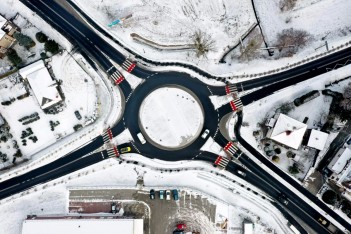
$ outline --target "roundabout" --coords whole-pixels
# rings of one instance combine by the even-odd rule
[[[181,86],[176,86],[166,86],[158,88],[150,93],[143,101],[139,110],[139,123],[141,130],[150,143],[161,149],[168,150],[174,150],[183,148],[195,141],[200,134],[204,124],[204,120],[203,107],[194,93]]]

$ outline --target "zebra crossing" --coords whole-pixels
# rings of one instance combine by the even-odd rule
[[[241,156],[242,152],[239,150],[237,146],[235,146],[233,142],[228,142],[224,148],[223,149],[227,152],[231,154],[233,156],[237,158]]]
[[[229,163],[229,159],[225,157],[219,156],[218,156],[214,163],[214,165],[219,166],[225,169],[228,163]]]
[[[232,84],[228,84],[225,86],[225,90],[227,95],[231,94],[239,92],[238,91],[236,85]]]
[[[241,110],[243,106],[243,105],[239,97],[235,97],[235,99],[229,103],[231,108],[232,108],[233,111]]]
[[[109,157],[119,157],[119,155],[120,155],[118,150],[116,146],[115,146],[112,148],[107,149],[107,153]]]
[[[108,128],[102,135],[104,143],[106,143],[110,141],[113,137],[113,136],[112,132],[110,128]]]
[[[125,79],[123,75],[117,70],[110,76],[113,81],[116,85],[118,85]]]
[[[130,73],[136,66],[136,63],[134,63],[128,59],[127,59],[123,62],[122,67],[122,68],[126,70],[126,71]]]

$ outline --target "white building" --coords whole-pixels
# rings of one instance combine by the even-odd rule
[[[330,163],[329,162],[328,168],[335,173],[338,174],[343,171],[348,162],[351,158],[351,150],[348,148],[341,148],[334,157]]]
[[[316,130],[312,129],[307,146],[320,150],[323,150],[326,142],[329,135],[329,134]]]
[[[267,134],[267,137],[277,142],[287,146],[294,149],[298,149],[301,143],[306,130],[307,130],[307,125],[296,120],[290,117],[283,114],[279,114],[273,118],[277,120],[276,121],[273,128],[270,129]]]
[[[42,109],[45,109],[54,105],[58,103],[63,100],[62,99],[59,92],[57,88],[57,83],[53,80],[44,64],[43,60],[40,60],[26,67],[19,70],[21,76],[28,81],[39,104]]]
[[[114,234],[118,233],[129,234],[143,234],[143,219],[119,219],[113,216],[102,216],[98,217],[88,216],[84,216],[81,218],[78,216],[72,216],[68,217],[36,217],[32,219],[30,218],[23,222],[22,230],[22,234],[68,234],[72,233],[77,234],[95,234],[99,233],[106,234]]]

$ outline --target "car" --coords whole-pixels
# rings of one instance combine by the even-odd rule
[[[318,222],[322,224],[322,225],[326,227],[329,226],[330,222],[325,219],[324,217],[320,217],[318,220]]]
[[[208,135],[210,131],[207,129],[202,133],[201,137],[204,139],[206,139],[206,138]]]
[[[351,145],[351,137],[349,137],[349,138],[346,142],[347,145]]]
[[[117,213],[116,204],[114,201],[111,205],[111,211],[114,215],[115,214]]]
[[[170,190],[166,190],[166,200],[170,200],[171,198],[171,191]]]
[[[164,190],[160,190],[159,193],[159,197],[162,201],[164,198]]]
[[[236,171],[239,172],[237,173],[244,177],[246,176],[246,173],[240,170]]]
[[[150,191],[150,199],[153,199],[151,200],[155,199],[155,191],[156,190],[152,189]]]
[[[131,147],[123,147],[125,148],[121,148],[120,152],[123,154],[124,153],[130,152],[131,151]]]
[[[75,111],[74,113],[77,119],[80,120],[82,119],[82,117],[79,112],[80,111]],[[62,108],[61,107],[61,109],[62,109]]]
[[[173,190],[172,191],[174,200],[178,201],[177,200],[179,199],[178,195],[178,191],[179,190],[175,189]]]
[[[185,228],[186,230],[186,225],[183,223],[179,223],[176,225],[176,229],[180,231],[184,230]]]
[[[172,232],[174,233],[172,234],[185,234],[185,232],[183,231],[176,230]]]
[[[145,145],[146,141],[144,137],[140,131],[137,135],[138,138],[143,145],[144,143]]]
[[[282,203],[286,205],[288,205],[289,202],[288,201],[285,195],[284,194],[280,194],[278,198],[278,200]]]

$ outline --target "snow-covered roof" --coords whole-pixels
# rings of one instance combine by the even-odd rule
[[[337,174],[339,174],[345,167],[349,159],[350,161],[351,157],[351,150],[348,148],[343,148],[338,151],[336,156],[334,156],[334,157],[328,166],[328,168]]]
[[[7,19],[5,19],[1,14],[0,17],[0,29],[4,26],[7,21]]]
[[[329,134],[313,129],[312,129],[309,140],[307,146],[320,150],[323,150]]]
[[[267,136],[271,139],[294,149],[297,149],[300,145],[302,141],[302,139],[307,128],[307,125],[296,120],[290,117],[283,114],[279,114],[278,118],[271,134]]]
[[[253,234],[253,223],[244,223],[244,234]]]
[[[53,81],[51,77],[42,60],[40,60],[26,67],[19,70],[20,75],[24,78],[27,79],[42,109],[44,109],[52,105],[61,101],[62,99],[57,89],[57,85],[55,81]]]
[[[79,219],[35,219],[31,220],[24,220],[22,228],[22,234],[63,234],[67,233],[82,234],[94,234],[99,233],[110,234],[114,233],[133,234],[143,234],[143,220],[141,219]]]

